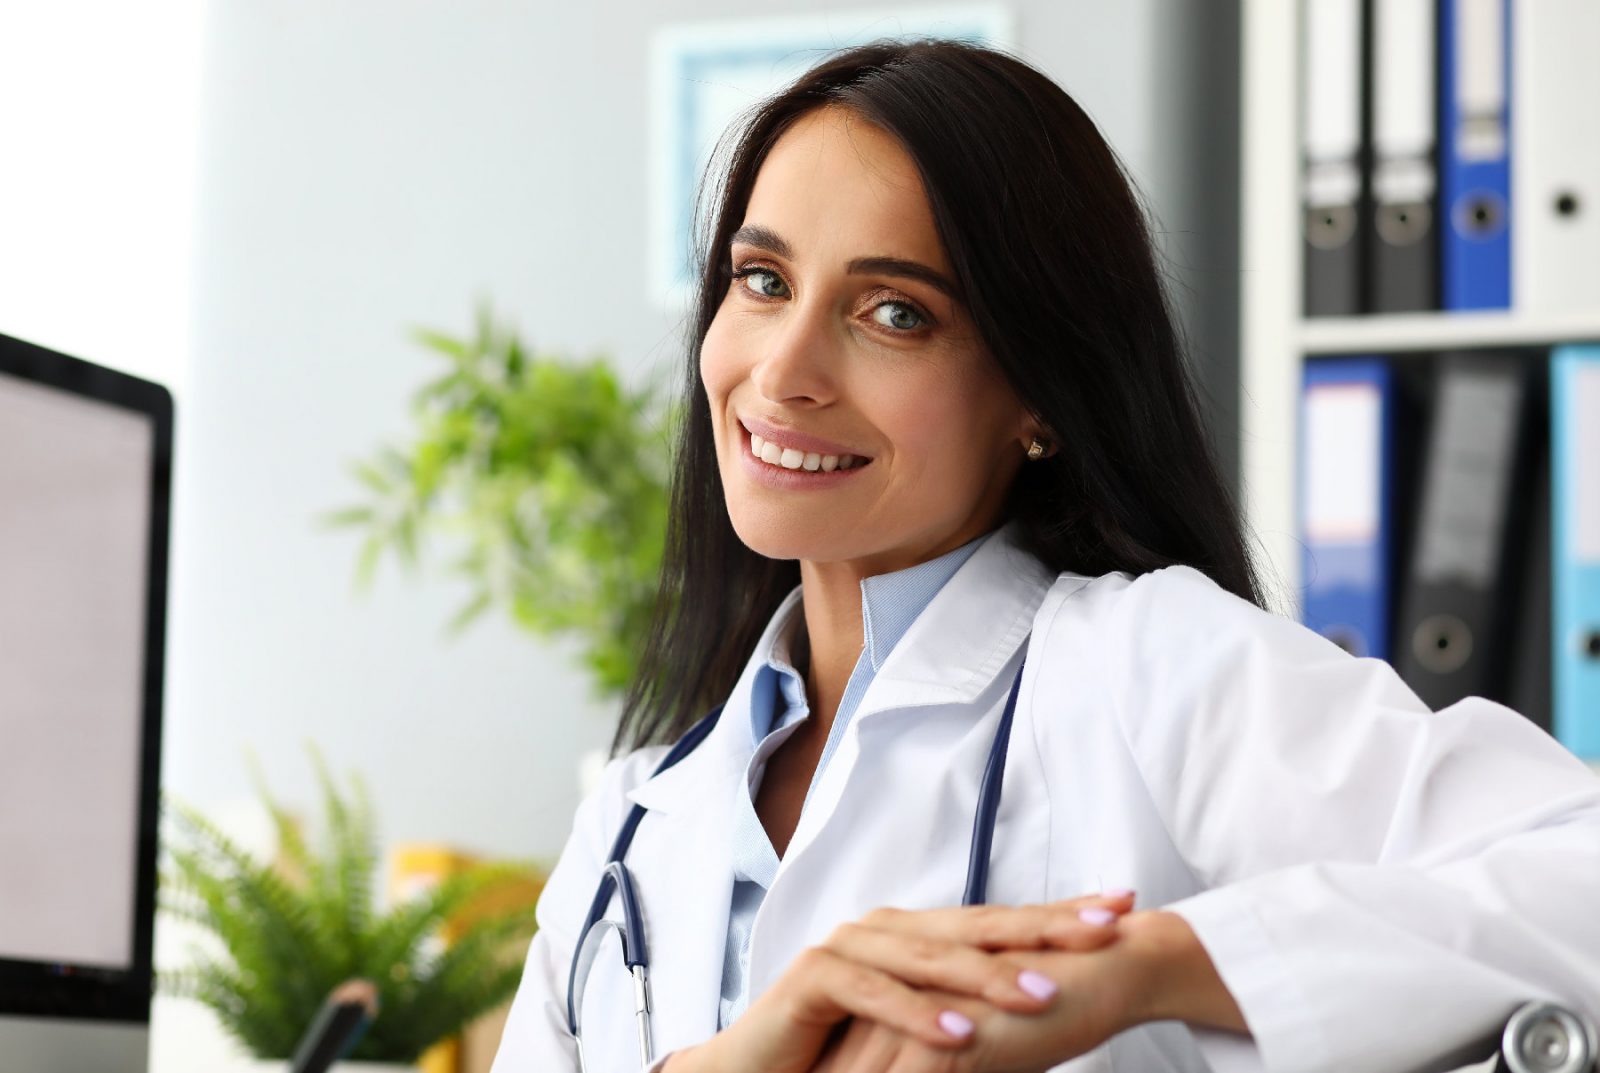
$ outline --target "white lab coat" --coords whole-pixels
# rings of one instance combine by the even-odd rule
[[[1549,997],[1600,1014],[1600,778],[1515,711],[1475,697],[1432,714],[1384,661],[1352,657],[1308,628],[1237,598],[1191,567],[1170,567],[1141,576],[1053,574],[1017,546],[1010,525],[980,547],[942,589],[881,666],[807,804],[753,926],[748,976],[752,1000],[805,948],[877,906],[934,907],[959,903],[979,779],[1026,635],[1030,635],[994,840],[990,902],[1035,903],[1120,887],[1135,889],[1138,908],[1165,907],[1189,921],[1239,1004],[1254,1039],[1167,1022],[1141,1026],[1058,1068],[1076,1073],[1249,1070],[1402,1073],[1490,1035],[1523,1000]],[[549,1073],[577,1068],[562,1012],[571,953],[609,843],[634,801],[648,809],[627,859],[643,904],[652,964],[656,1057],[714,1033],[730,897],[730,805],[747,761],[751,658],[714,733],[674,769],[650,779],[664,745],[616,759],[577,812],[573,832],[538,904],[538,925],[493,1073]],[[591,1070],[638,1070],[631,986],[610,939],[584,996],[585,1047]],[[798,587],[775,613],[758,653],[801,597]]]

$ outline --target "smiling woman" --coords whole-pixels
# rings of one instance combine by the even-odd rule
[[[1522,1000],[1553,994],[1600,1006],[1600,780],[1517,713],[1474,696],[1433,714],[1384,662],[1352,657],[1310,629],[1261,609],[1240,525],[1212,459],[1137,198],[1097,129],[1059,86],[1009,55],[957,42],[876,43],[833,55],[755,111],[736,139],[708,217],[665,564],[653,630],[601,785],[584,803],[538,907],[539,926],[495,1069],[897,1073],[1002,1071],[1403,1070],[1471,1049]]]

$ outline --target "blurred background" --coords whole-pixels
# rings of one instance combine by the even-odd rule
[[[475,569],[455,575],[444,565],[494,524],[475,514],[465,543],[425,532],[408,492],[417,459],[450,437],[412,409],[419,391],[454,369],[604,361],[597,380],[541,381],[547,390],[624,399],[577,422],[633,435],[629,405],[683,362],[687,299],[674,273],[698,160],[723,121],[836,44],[949,24],[1009,48],[1060,83],[1096,121],[1143,194],[1200,381],[1215,448],[1246,512],[1273,607],[1315,622],[1318,542],[1357,547],[1355,612],[1339,603],[1326,632],[1363,654],[1388,656],[1359,635],[1370,620],[1400,635],[1420,596],[1403,586],[1420,520],[1383,517],[1443,449],[1428,439],[1448,353],[1495,351],[1536,366],[1557,346],[1600,337],[1596,305],[1586,293],[1547,313],[1478,296],[1455,308],[1440,278],[1386,307],[1376,248],[1357,251],[1365,227],[1380,228],[1375,182],[1358,174],[1343,222],[1339,178],[1318,183],[1312,164],[1370,164],[1382,153],[1375,39],[1426,41],[1427,53],[1397,53],[1437,87],[1435,3],[1424,26],[1382,28],[1364,4],[1047,0],[940,6],[833,3],[769,20],[730,0],[620,0],[615,3],[169,0],[136,6],[100,0],[3,1],[0,16],[0,333],[165,385],[176,406],[161,785],[258,853],[281,853],[273,818],[251,780],[258,771],[288,813],[313,824],[327,798],[308,744],[338,784],[359,775],[374,817],[384,898],[405,894],[407,859],[425,886],[466,859],[552,860],[562,847],[584,779],[611,740],[626,657],[598,641],[614,622],[550,631],[539,615],[540,590],[485,537]],[[204,1006],[167,994],[156,1000],[151,1069],[208,1069],[233,1047]],[[1431,211],[1427,263],[1439,264],[1442,103],[1429,88],[1419,149],[1436,175],[1401,199]],[[1304,511],[1319,454],[1302,446],[1302,420],[1364,475],[1319,495],[1324,514]],[[575,501],[577,476],[543,469],[527,478],[548,509]],[[1552,566],[1524,560],[1537,534],[1486,551],[1525,581]],[[1355,407],[1303,410],[1323,382],[1359,388]],[[525,596],[522,607],[492,603],[463,630],[448,624],[488,590]],[[630,574],[562,597],[592,604],[639,588]],[[630,442],[630,479],[655,488],[649,436]],[[157,964],[183,962],[176,918],[157,925]],[[1356,356],[1384,366],[1400,389],[1367,368],[1328,371],[1323,360]],[[1473,485],[1502,517],[1504,481]],[[553,544],[543,567],[583,572]],[[1416,229],[1417,208],[1383,234]]]

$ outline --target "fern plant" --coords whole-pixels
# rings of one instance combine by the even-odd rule
[[[446,362],[441,374],[420,388],[413,399],[414,439],[403,447],[386,446],[352,467],[368,501],[327,513],[323,523],[366,530],[356,570],[357,588],[366,588],[383,553],[391,549],[408,568],[416,565],[423,536],[434,533],[462,549],[452,566],[473,588],[450,626],[458,630],[493,606],[508,611],[517,624],[539,635],[576,634],[598,695],[616,695],[631,681],[657,589],[667,520],[670,427],[677,414],[653,381],[635,390],[626,388],[604,356],[578,363],[530,351],[511,329],[497,325],[487,303],[479,303],[475,336],[460,339],[431,329],[415,329],[413,338]]]
[[[354,794],[344,797],[319,759],[315,760],[326,816],[324,845],[312,846],[293,817],[274,800],[258,777],[258,790],[273,820],[280,846],[279,862],[259,862],[197,810],[168,796],[162,804],[172,835],[165,840],[159,902],[165,915],[196,924],[216,941],[183,970],[161,973],[157,983],[164,992],[196,999],[212,1009],[225,1029],[257,1058],[287,1059],[333,987],[352,978],[370,979],[380,989],[379,1015],[351,1054],[351,1059],[411,1063],[430,1045],[451,1036],[513,995],[521,973],[520,940],[534,933],[532,902],[514,912],[476,913],[463,925],[461,916],[505,884],[526,884],[532,869],[526,865],[483,865],[448,877],[426,894],[379,914],[373,907],[378,854],[369,802],[360,778],[353,778]],[[442,949],[436,934],[452,921],[454,940]]]

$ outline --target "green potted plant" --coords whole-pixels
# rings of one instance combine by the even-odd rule
[[[279,860],[260,862],[193,807],[167,798],[163,814],[172,829],[164,844],[159,906],[168,917],[197,926],[211,949],[194,949],[189,966],[157,977],[162,991],[203,1002],[248,1053],[281,1069],[332,989],[350,979],[368,979],[378,988],[379,1013],[348,1057],[353,1069],[411,1069],[421,1053],[511,997],[520,977],[522,952],[534,930],[533,899],[520,899],[515,910],[482,911],[504,885],[526,886],[533,869],[525,864],[479,865],[449,877],[424,894],[380,912],[374,907],[378,854],[369,802],[359,778],[350,797],[340,794],[319,758],[316,763],[325,811],[324,837],[318,846],[256,780],[279,839]],[[437,937],[448,923],[454,936],[446,946]]]
[[[630,390],[602,355],[580,363],[530,351],[511,329],[497,325],[486,303],[479,303],[475,336],[459,339],[431,329],[414,329],[413,337],[446,363],[445,371],[417,391],[412,404],[416,438],[403,447],[385,447],[353,468],[368,493],[367,501],[324,515],[326,524],[364,529],[356,582],[364,588],[386,549],[413,567],[424,535],[434,534],[462,548],[453,568],[469,581],[473,593],[451,623],[457,630],[491,607],[507,609],[516,623],[538,635],[575,634],[599,695],[617,695],[631,680],[656,592],[666,530],[671,425],[677,416],[654,381]]]

